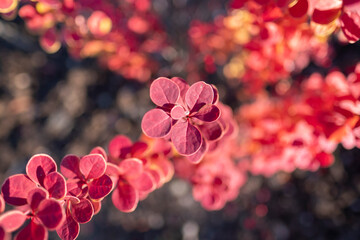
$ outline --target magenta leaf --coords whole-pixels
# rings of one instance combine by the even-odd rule
[[[78,180],[79,179],[68,179],[66,183],[67,192],[67,196],[71,196],[78,197],[82,194],[83,190],[83,186],[84,184],[83,182]]]
[[[16,210],[12,210],[5,213],[0,216],[0,226],[7,232],[11,232],[15,231],[21,227],[27,218],[27,217],[23,212]]]
[[[224,131],[222,127],[219,123],[218,121],[213,121],[215,122],[206,123],[200,126],[200,129],[202,134],[205,138],[206,139],[210,141],[214,141],[220,139],[223,135]]]
[[[76,222],[81,223],[85,223],[89,222],[94,214],[94,211],[93,206],[89,200],[87,199],[81,199],[80,202],[71,204],[71,212],[73,217]]]
[[[38,207],[39,205],[43,200],[48,198],[49,196],[48,192],[45,189],[41,188],[35,188],[30,191],[27,198],[27,201],[31,209],[35,211]]]
[[[145,114],[142,120],[141,127],[143,132],[148,136],[154,138],[159,138],[164,137],[170,132],[172,123],[172,119],[171,118],[167,113],[160,109],[152,109]]]
[[[153,81],[150,87],[150,97],[153,102],[158,106],[162,107],[169,104],[175,104],[177,101],[180,95],[180,90],[177,84],[167,78],[161,77]]]
[[[137,190],[140,191],[149,192],[155,190],[156,186],[155,181],[153,177],[150,173],[146,172],[143,172],[140,176],[136,178],[132,178],[128,180],[131,185]]]
[[[17,234],[14,239],[17,240],[44,240],[48,239],[48,232],[45,228],[45,227],[40,224],[35,223],[32,219],[30,222],[30,223]]]
[[[113,192],[112,197],[112,201],[115,207],[119,209],[120,211],[125,212],[130,212],[134,211],[138,203],[139,199],[138,191],[135,190],[131,185],[126,182],[122,181],[119,181],[118,185]]]
[[[37,154],[39,155],[34,155],[28,162],[26,168],[26,172],[30,179],[39,184],[42,185],[44,179],[47,174],[57,171],[57,167],[55,161],[49,156],[45,154]]]
[[[176,119],[174,120],[178,120],[185,117],[189,114],[189,112],[185,112],[187,111],[181,106],[179,105],[175,105],[177,106],[173,107],[170,113],[171,118]]]
[[[102,147],[96,146],[98,147],[93,148],[90,152],[90,154],[100,154],[105,160],[106,161],[108,160],[107,155],[105,151]]]
[[[10,176],[4,183],[1,190],[5,201],[9,204],[17,206],[25,205],[27,202],[28,193],[33,189],[37,187],[35,183],[27,176],[24,174],[15,174],[17,175]]]
[[[177,124],[173,126],[171,138],[173,144],[177,151],[182,155],[191,155],[195,153],[200,148],[202,140],[200,132],[196,127],[192,125],[188,122],[178,122]]]
[[[80,230],[80,226],[78,222],[75,221],[71,215],[72,214],[67,213],[66,216],[66,218],[62,225],[58,228],[56,230],[59,237],[63,240],[73,240],[77,238],[79,234]]]
[[[63,209],[60,203],[54,199],[46,199],[42,201],[41,202],[38,207],[38,211],[36,215],[40,220],[43,224],[44,226],[50,230],[54,230],[55,229],[59,226],[61,225],[65,218],[65,214]]]
[[[217,120],[220,116],[220,109],[216,106],[211,104],[207,104],[200,108],[198,112],[195,113],[193,117],[206,122],[212,122]]]
[[[117,159],[119,158],[123,159],[127,157],[127,154],[129,154],[131,150],[132,142],[129,138],[123,135],[117,135],[117,136],[113,138],[110,142],[108,147],[109,149],[109,155],[113,158]]]
[[[101,177],[105,172],[106,170],[106,162],[104,158],[101,155],[97,154],[92,154],[84,156],[80,159],[79,168],[81,173],[84,175],[85,179],[93,179]]]
[[[60,166],[60,170],[63,175],[67,178],[72,178],[81,177],[81,174],[79,169],[79,165],[80,159],[75,155],[66,155],[62,160]]]
[[[108,195],[111,191],[113,187],[113,183],[110,177],[106,175],[103,175],[102,177],[95,179],[88,184],[89,190],[89,194],[90,198],[95,200],[99,200],[103,198]]]
[[[359,40],[360,38],[360,13],[348,11],[344,11],[340,18],[341,27],[344,34],[350,42],[355,42]]]
[[[200,148],[195,154],[188,156],[187,157],[187,158],[191,163],[196,164],[200,162],[203,158],[207,152],[208,148],[208,144],[207,143],[203,138],[202,143]]]
[[[52,172],[45,177],[44,182],[44,188],[47,189],[50,195],[50,197],[57,199],[61,199],[64,198],[67,192],[66,183],[65,179],[60,173],[56,172]]]
[[[204,105],[213,103],[214,95],[214,91],[211,85],[207,84],[203,82],[197,82],[190,87],[187,92],[185,98],[186,103],[191,111],[192,112],[196,111]]]

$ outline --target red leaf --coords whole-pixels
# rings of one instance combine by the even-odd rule
[[[150,87],[150,97],[153,102],[158,106],[164,106],[168,104],[175,104],[179,98],[180,94],[180,90],[177,84],[167,78],[161,77],[153,81]]]
[[[110,142],[108,147],[109,151],[109,155],[113,158],[118,159],[118,158],[123,159],[127,157],[127,154],[129,154],[131,150],[132,142],[129,138],[123,135],[117,135],[117,136],[113,138]]]
[[[88,184],[89,190],[89,195],[91,199],[98,200],[103,198],[108,195],[111,191],[113,187],[113,183],[110,177],[106,175],[103,175],[102,177],[95,179]]]
[[[67,192],[67,196],[72,196],[79,197],[83,192],[83,188],[82,188],[84,184],[83,181],[80,181],[76,179],[68,179],[66,183]]]
[[[57,167],[55,161],[49,156],[45,154],[37,154],[39,155],[34,155],[28,162],[26,168],[26,172],[30,179],[37,183],[38,183],[43,186],[43,181],[46,175],[52,172],[53,172],[57,171]]]
[[[93,179],[101,177],[105,172],[106,170],[106,162],[104,158],[101,155],[97,154],[92,154],[84,156],[80,159],[79,168],[81,173],[84,175],[85,179]]]
[[[136,178],[132,178],[128,180],[131,185],[137,190],[140,191],[149,192],[155,190],[156,186],[155,181],[150,173],[146,172],[143,172],[140,176]]]
[[[196,164],[200,162],[203,158],[207,152],[208,148],[208,144],[207,143],[203,138],[202,143],[200,148],[195,154],[188,156],[187,157],[187,158],[191,163]]]
[[[135,158],[142,158],[145,153],[148,149],[148,144],[144,143],[146,142],[142,142],[138,141],[140,142],[135,142],[132,147],[131,150],[131,156]]]
[[[80,158],[75,155],[66,155],[62,160],[62,161],[60,165],[60,170],[63,175],[67,178],[77,178],[75,177],[81,178],[81,174],[79,168],[79,166]]]
[[[104,149],[103,148],[98,146],[98,147],[93,148],[90,153],[91,154],[99,154],[106,160],[104,161],[108,161],[107,155]]]
[[[201,135],[199,131],[196,127],[192,125],[188,122],[178,122],[177,124],[173,126],[171,138],[173,144],[177,151],[182,155],[191,155],[195,153],[200,148],[201,144]]]
[[[15,231],[21,227],[27,218],[27,217],[23,212],[16,210],[12,210],[5,213],[0,216],[0,226],[7,232],[11,232]]]
[[[295,0],[290,4],[289,5],[289,9],[288,9],[291,16],[296,17],[294,18],[299,18],[304,16],[307,12],[309,6],[308,1],[309,0]]]
[[[45,189],[41,188],[36,188],[32,190],[28,193],[27,201],[30,207],[33,211],[37,210],[37,209],[39,205],[43,200],[48,198],[49,196],[48,192]]]
[[[213,89],[210,85],[203,82],[198,82],[194,84],[188,89],[188,90],[185,96],[185,100],[187,105],[191,111],[192,112],[196,111],[204,105],[208,104],[212,104],[214,97],[214,93]]]
[[[15,174],[17,175],[10,176],[4,183],[1,190],[5,201],[9,204],[17,206],[25,205],[27,202],[28,193],[33,189],[37,187],[35,183],[24,174]]]
[[[172,123],[172,119],[171,118],[167,113],[160,109],[152,109],[145,114],[142,120],[141,127],[143,132],[148,136],[154,138],[159,138],[164,137],[170,132]]]
[[[112,195],[112,201],[115,207],[119,209],[120,211],[125,212],[131,212],[135,210],[139,200],[138,190],[137,192],[131,185],[126,182],[122,181],[119,181],[118,185],[115,189]]]
[[[75,221],[71,215],[72,214],[67,213],[66,216],[66,218],[62,225],[58,228],[56,230],[59,237],[63,240],[73,240],[77,238],[79,234],[80,230],[80,226],[78,222]]]
[[[49,28],[39,39],[41,47],[48,53],[54,53],[58,51],[60,49],[61,45],[59,40],[59,37],[56,32],[54,28]]]
[[[56,172],[52,172],[45,177],[44,182],[44,188],[47,189],[50,195],[50,197],[57,199],[61,199],[64,198],[67,192],[66,183],[65,179],[60,173]]]
[[[208,105],[205,105],[201,108],[199,110],[193,117],[206,122],[212,122],[217,120],[220,116],[220,110],[217,106],[210,104],[206,104]]]
[[[142,174],[143,170],[143,162],[140,160],[136,158],[131,158],[123,160],[119,165],[118,164],[120,174],[124,175],[128,178],[136,178],[140,176]]]
[[[60,203],[54,199],[45,199],[39,204],[38,211],[36,215],[41,221],[45,227],[49,229],[49,230],[53,230],[57,228],[63,222],[65,218],[65,214],[63,209]]]
[[[200,129],[202,134],[206,139],[210,141],[214,141],[222,137],[223,133],[224,132],[222,127],[217,120],[216,122],[206,123],[200,126]]]
[[[170,113],[171,117],[172,118],[176,120],[178,120],[185,117],[189,114],[189,112],[185,112],[187,111],[181,106],[179,105],[175,105],[177,106],[173,107]]]
[[[350,42],[355,42],[359,40],[360,38],[360,14],[359,14],[355,12],[348,12],[344,11],[340,18],[341,27],[344,34]]]
[[[85,223],[89,222],[94,214],[94,211],[93,206],[89,200],[87,199],[81,199],[79,203],[72,203],[71,206],[71,212],[74,219],[76,221],[79,223]]]
[[[314,7],[314,11],[312,15],[312,21],[319,24],[328,24],[332,22],[340,16],[342,7],[342,1],[336,0],[337,1],[331,0],[320,0],[322,1],[317,1]]]
[[[45,227],[40,224],[35,223],[32,219],[30,222],[30,223],[17,234],[14,239],[17,240],[44,240],[48,239],[48,232],[45,228]]]

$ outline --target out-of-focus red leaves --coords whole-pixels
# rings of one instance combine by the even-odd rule
[[[2,0],[0,3],[0,13],[4,13],[4,14],[8,13],[12,11],[16,8],[18,4],[18,0]]]
[[[9,233],[15,231],[21,227],[27,218],[25,214],[23,212],[16,210],[12,210],[5,213],[0,216],[0,225],[4,231]]]
[[[294,0],[290,2],[289,5],[288,12],[289,10],[290,15],[296,18],[304,17],[308,10],[308,0]]]

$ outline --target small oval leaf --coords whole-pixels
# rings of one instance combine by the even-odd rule
[[[40,219],[43,225],[50,230],[53,230],[60,226],[65,219],[65,214],[63,209],[61,205],[57,200],[53,199],[45,199],[39,204],[38,211],[36,215],[38,219]]]
[[[167,78],[161,77],[153,81],[150,87],[150,97],[151,99],[156,105],[161,107],[168,104],[175,104],[177,101],[180,95],[180,90],[178,86],[174,82]]]
[[[103,198],[108,195],[111,191],[113,187],[113,183],[110,177],[106,175],[103,175],[102,177],[95,179],[88,184],[89,190],[89,195],[91,199],[95,200],[99,200]]]
[[[30,179],[39,184],[42,185],[45,177],[49,173],[57,171],[57,168],[56,163],[49,155],[43,154],[37,154],[39,155],[34,155],[28,162],[26,168],[26,172]]]
[[[12,210],[5,213],[0,216],[0,226],[7,232],[11,232],[15,231],[21,227],[27,218],[27,217],[23,212],[16,210]]]
[[[119,209],[120,211],[125,212],[131,212],[135,210],[137,206],[139,199],[138,191],[135,190],[131,185],[124,181],[119,181],[118,185],[113,192],[112,197],[112,201],[115,207]]]
[[[56,172],[52,172],[45,177],[44,182],[44,188],[47,189],[50,195],[50,197],[57,199],[61,199],[64,198],[67,192],[66,183],[65,179],[60,173]]]
[[[182,155],[191,155],[198,151],[201,145],[202,139],[200,132],[196,127],[192,125],[188,122],[179,122],[174,126],[173,127],[171,137],[172,142],[177,151]]]
[[[152,109],[145,114],[142,120],[141,127],[143,132],[148,136],[154,138],[159,138],[164,137],[170,132],[172,124],[172,120],[170,116],[167,113],[160,109]]]
[[[15,174],[17,175],[10,176],[4,183],[1,190],[5,201],[7,203],[11,205],[20,206],[25,205],[27,202],[27,198],[29,193],[32,189],[37,188],[37,186],[29,177],[24,174]]]
[[[72,203],[71,206],[71,212],[73,217],[76,222],[81,223],[85,223],[89,222],[94,214],[94,211],[93,206],[89,200],[87,199],[81,199],[79,203]]]
[[[104,158],[101,155],[97,154],[92,154],[84,156],[80,159],[79,168],[81,173],[84,175],[85,179],[93,179],[101,177],[105,172],[106,170],[106,162]]]

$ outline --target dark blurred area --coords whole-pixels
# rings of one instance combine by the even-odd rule
[[[241,189],[239,197],[220,211],[210,212],[201,208],[200,204],[193,200],[190,184],[176,178],[141,202],[135,212],[127,214],[119,212],[112,204],[110,198],[105,200],[100,213],[90,222],[81,226],[79,239],[122,239],[126,240],[155,239],[162,240],[173,239],[194,240],[198,239],[215,240],[240,239],[244,240],[263,239],[284,239],[355,240],[360,239],[360,150],[356,149],[349,151],[339,147],[336,153],[336,163],[328,169],[312,172],[297,171],[292,174],[280,173],[268,179],[258,176],[250,176],[246,185]],[[88,59],[80,61],[70,58],[64,48],[54,55],[46,55],[40,48],[35,38],[28,34],[19,20],[13,23],[0,20],[0,177],[1,183],[8,175],[24,172],[26,163],[31,156],[37,153],[48,153],[59,163],[62,157],[68,154],[86,155],[94,146],[106,147],[111,138],[117,134],[124,134],[135,140],[141,133],[140,122],[144,113],[153,107],[148,95],[148,85],[130,81],[101,68],[94,59]],[[226,2],[219,1],[157,0],[153,3],[154,8],[164,20],[166,29],[174,42],[178,56],[187,58],[187,30],[191,19],[212,20],[216,15],[225,13]],[[359,56],[359,43],[349,47],[337,46],[335,64],[344,70],[347,62],[354,62]],[[222,79],[222,75],[212,74],[208,79],[218,85],[223,101],[233,107],[238,105],[235,95]],[[174,66],[163,65],[161,72],[187,77],[181,62]],[[319,69],[312,65],[305,70],[305,74]],[[58,239],[56,232],[50,232],[50,239]]]

